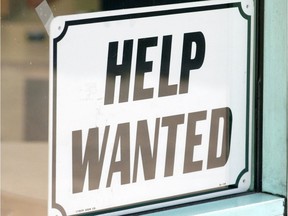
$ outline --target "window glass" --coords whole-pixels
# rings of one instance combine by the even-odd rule
[[[43,0],[2,0],[1,3],[1,206],[1,215],[37,216],[47,214],[48,186],[48,139],[49,85],[49,37],[44,26],[36,13],[35,9]],[[54,15],[54,16],[109,10],[166,4],[184,2],[191,2],[191,0],[151,0],[147,1],[127,0],[51,0],[47,0]]]
[[[47,215],[48,179],[48,87],[49,65],[49,37],[34,8],[43,0],[2,0],[1,3],[1,164],[1,215],[6,216],[11,215],[32,216]],[[48,2],[53,12],[54,16],[87,12],[93,11],[97,11],[101,9],[101,2],[96,0],[51,0],[46,2]]]

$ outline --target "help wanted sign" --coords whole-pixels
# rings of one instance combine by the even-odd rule
[[[58,17],[53,20],[50,33],[50,132],[49,215],[79,215],[88,213],[109,214],[131,213],[173,204],[188,202],[245,191],[250,187],[251,138],[253,74],[253,36],[254,4],[252,0],[238,1],[223,1],[219,0],[103,12]]]

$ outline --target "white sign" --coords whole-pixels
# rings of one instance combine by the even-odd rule
[[[253,40],[254,4],[253,0],[225,1],[209,1],[74,15],[55,18],[51,25],[50,114],[50,182],[49,215],[76,215],[88,213],[103,214],[116,214],[140,211],[167,205],[171,205],[246,191],[250,187],[251,142],[253,63]]]

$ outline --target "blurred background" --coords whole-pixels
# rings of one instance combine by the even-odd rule
[[[47,215],[48,185],[48,85],[49,63],[49,37],[34,8],[43,0],[1,0],[1,211],[0,216],[35,216]],[[102,5],[100,0],[51,0],[48,2],[53,12],[54,16],[97,11],[102,9]]]

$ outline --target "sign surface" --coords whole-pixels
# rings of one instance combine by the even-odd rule
[[[50,68],[50,130],[49,215],[77,215],[86,213],[109,214],[129,213],[169,205],[198,200],[246,191],[250,185],[251,141],[253,64],[253,34],[254,4],[252,0],[238,1],[216,1],[200,2],[66,16],[55,18],[51,24],[50,37],[51,55]]]

